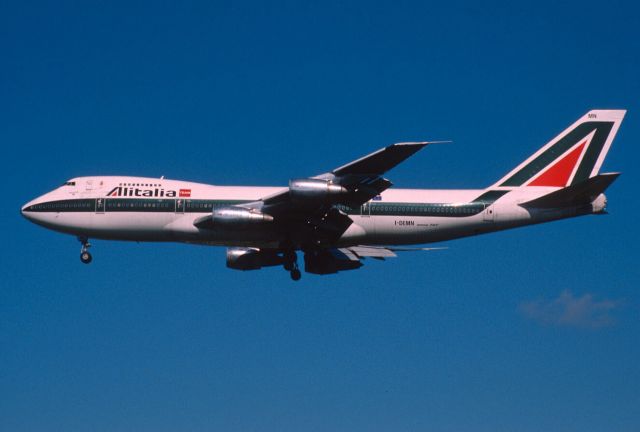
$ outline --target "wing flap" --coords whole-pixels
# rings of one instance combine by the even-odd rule
[[[382,259],[386,258],[397,257],[396,252],[408,252],[427,251],[448,249],[445,247],[419,247],[415,248],[409,247],[394,247],[372,246],[359,245],[340,249],[341,250],[347,250],[361,258],[365,258],[368,257]]]
[[[343,248],[354,254],[360,258],[368,257],[381,259],[394,257],[398,256],[391,250],[386,248],[381,247],[363,246],[356,246],[348,248]]]
[[[371,258],[381,260],[397,256],[395,251],[423,251],[441,249],[446,249],[442,247],[428,248],[402,248],[375,246],[358,245],[349,247],[339,248],[322,249],[311,252],[305,253],[305,271],[317,274],[325,274],[336,273],[340,271],[355,270],[363,266],[362,258]]]

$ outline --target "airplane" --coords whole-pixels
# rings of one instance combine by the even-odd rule
[[[81,261],[86,264],[92,262],[89,239],[159,242],[179,242],[227,247],[226,265],[233,270],[254,270],[271,266],[282,266],[295,281],[302,277],[297,257],[299,251],[303,254],[304,271],[315,274],[329,274],[361,268],[364,258],[383,259],[397,256],[396,252],[438,249],[408,246],[432,243],[584,215],[606,213],[607,200],[604,192],[620,173],[598,173],[625,114],[626,110],[591,110],[496,182],[484,189],[458,190],[390,189],[392,183],[383,176],[391,169],[433,142],[413,142],[393,144],[320,175],[291,179],[286,187],[258,187],[218,186],[157,178],[111,176],[77,177],[24,205],[20,211],[28,220],[49,229],[76,236],[81,243]]]

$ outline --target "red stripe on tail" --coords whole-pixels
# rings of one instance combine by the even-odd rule
[[[553,165],[538,177],[528,184],[528,186],[541,186],[564,187],[568,184],[569,179],[580,156],[587,142],[585,141]]]

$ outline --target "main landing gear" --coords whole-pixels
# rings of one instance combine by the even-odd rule
[[[80,259],[82,263],[87,264],[91,263],[92,259],[92,255],[88,252],[88,248],[92,245],[88,242],[88,238],[84,237],[80,237],[77,239],[81,242],[82,246],[81,250]]]
[[[297,268],[297,264],[296,263],[296,267],[290,271],[290,275],[292,280],[295,281],[299,281],[301,278],[301,271]]]
[[[295,252],[291,250],[284,253],[284,262],[283,266],[285,270],[290,272],[291,280],[297,281],[301,279],[301,272],[299,269],[297,262],[297,256]]]

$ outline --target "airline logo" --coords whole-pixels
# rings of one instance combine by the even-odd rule
[[[149,189],[134,187],[126,187],[120,186],[114,188],[106,194],[107,197],[175,197],[179,194],[174,190],[165,190],[161,188],[155,188]],[[191,189],[180,189],[180,197],[185,196],[190,197]],[[187,195],[182,195],[184,193]]]
[[[528,186],[544,186],[565,187],[569,182],[571,175],[575,170],[579,159],[588,141],[585,141],[567,153],[561,158],[538,176],[528,183]]]
[[[556,141],[549,144],[542,149],[528,160],[499,186],[505,187],[514,186],[548,186],[563,187],[587,180],[597,168],[601,153],[607,151],[606,143],[615,123],[611,121],[586,121],[578,125]]]
[[[180,189],[179,192],[179,197],[191,197],[191,189]]]

